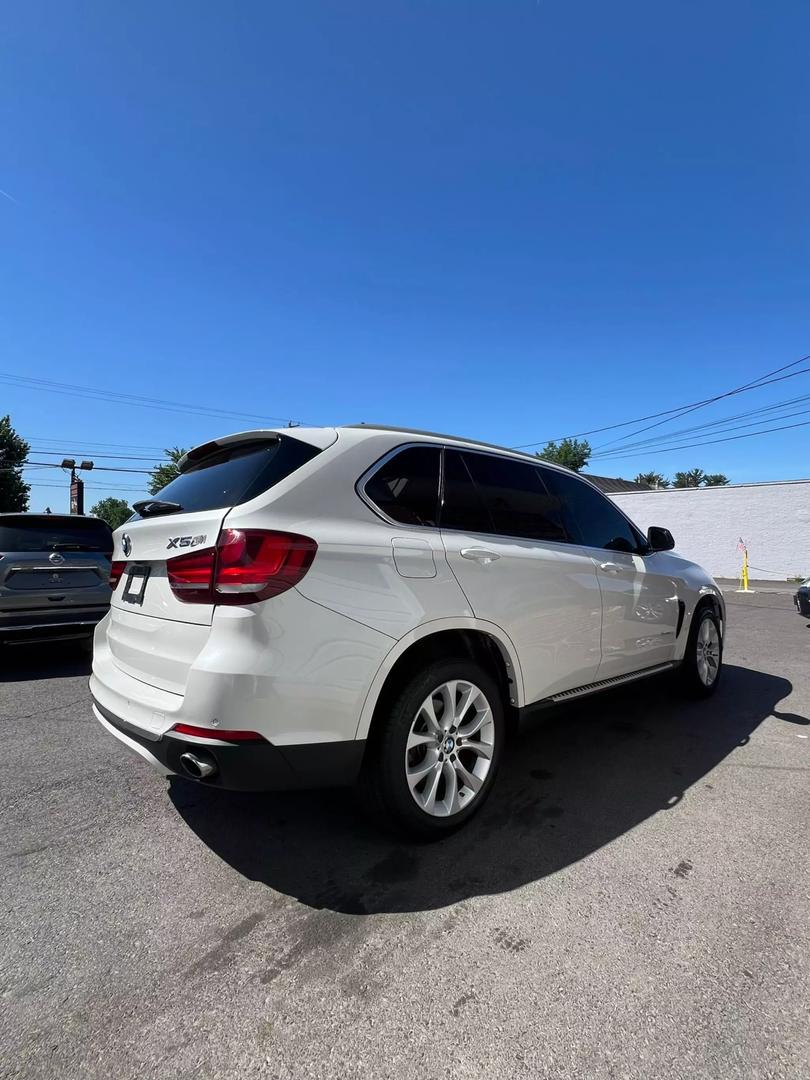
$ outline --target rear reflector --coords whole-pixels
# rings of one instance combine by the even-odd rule
[[[221,741],[232,742],[266,741],[262,735],[254,731],[227,729],[209,728],[179,723],[174,725],[171,730],[179,734],[202,738],[216,739]]]
[[[244,605],[268,599],[293,587],[305,576],[317,551],[317,544],[312,539],[295,534],[263,530],[223,529],[219,537],[216,549],[209,549],[169,559],[166,564],[169,584],[175,596],[182,601],[189,603]]]
[[[127,561],[112,561],[111,564],[109,576],[109,582],[111,589],[115,590],[118,583],[127,566]]]

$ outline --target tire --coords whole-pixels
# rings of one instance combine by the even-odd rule
[[[705,698],[711,696],[716,690],[722,676],[722,662],[723,644],[721,624],[713,610],[707,605],[698,610],[693,618],[687,642],[685,655],[678,674],[681,689],[688,697]]]
[[[505,717],[501,692],[493,676],[484,668],[467,658],[436,661],[403,681],[388,700],[385,714],[377,717],[360,780],[360,795],[368,810],[392,830],[413,839],[428,840],[442,838],[465,824],[483,806],[495,781],[505,737]]]

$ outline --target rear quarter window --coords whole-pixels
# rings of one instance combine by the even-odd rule
[[[435,447],[412,447],[401,450],[380,466],[364,486],[365,494],[380,510],[393,520],[406,525],[437,526],[438,515],[440,450]]]
[[[320,452],[319,448],[291,437],[282,436],[277,440],[256,442],[223,447],[193,464],[156,494],[155,498],[179,503],[183,511],[188,512],[216,509],[238,505],[256,497],[290,475]],[[131,520],[138,520],[140,516],[137,512]]]

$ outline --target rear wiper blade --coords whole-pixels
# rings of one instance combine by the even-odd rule
[[[149,499],[133,503],[133,509],[142,516],[154,516],[179,512],[183,510],[182,505],[176,502],[166,500],[154,499]]]

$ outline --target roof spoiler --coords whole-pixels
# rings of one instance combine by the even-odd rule
[[[280,433],[272,431],[251,431],[215,439],[190,450],[180,458],[178,465],[179,471],[182,473],[218,451],[233,446],[279,441],[281,437]]]

